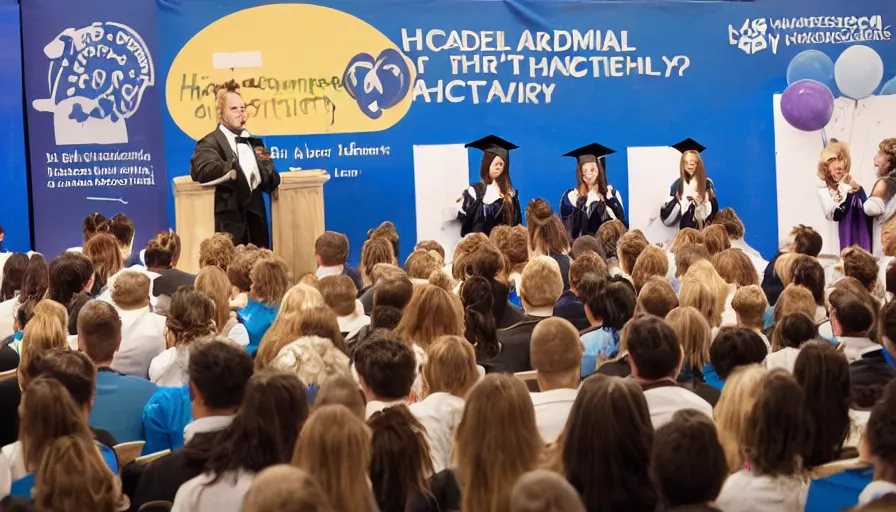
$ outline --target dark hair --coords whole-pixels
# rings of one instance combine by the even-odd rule
[[[396,277],[384,279],[377,282],[373,288],[373,306],[390,306],[400,310],[404,309],[410,301],[413,293],[413,285],[408,277],[403,275]]]
[[[723,327],[716,336],[710,347],[710,361],[717,374],[722,380],[726,380],[736,367],[762,362],[768,354],[768,348],[760,336],[751,329],[736,327]]]
[[[792,313],[785,316],[776,324],[772,333],[773,343],[779,349],[788,348],[800,348],[803,344],[816,338],[817,336],[817,329],[812,319],[803,313]]]
[[[109,224],[109,230],[115,237],[121,246],[128,246],[133,242],[135,231],[135,227],[133,222],[127,215],[120,213],[112,217]]]
[[[639,385],[633,380],[596,374],[584,381],[571,409],[562,438],[562,465],[567,479],[579,493],[588,510],[630,510],[653,511],[661,501],[655,479],[650,469],[650,462],[654,433],[646,400]]]
[[[22,286],[19,297],[19,302],[23,303],[28,301],[32,301],[36,302],[41,300],[45,297],[49,284],[49,272],[47,263],[42,255],[36,253],[32,254],[26,267],[23,278]]]
[[[251,358],[245,350],[228,342],[215,340],[193,347],[190,351],[188,370],[190,383],[200,393],[205,404],[214,409],[223,409],[237,407],[242,403],[247,385],[253,373],[253,363]]]
[[[881,336],[886,336],[892,343],[896,343],[896,301],[891,301],[883,306],[879,314],[879,332]]]
[[[462,302],[464,306],[464,317],[465,323],[464,336],[468,342],[474,345],[477,361],[496,357],[500,349],[497,337],[497,324],[492,311],[494,303],[493,290],[488,280],[479,276],[475,276],[466,280],[461,287],[460,293]]]
[[[391,306],[374,306],[371,311],[370,316],[370,330],[382,328],[387,329],[394,329],[399,323],[402,317],[403,312],[399,309]]]
[[[386,409],[373,415],[367,422],[372,431],[371,444],[371,457],[369,474],[377,504],[381,510],[405,510],[410,494],[430,495],[428,477],[434,472],[428,444],[426,429],[405,405],[397,405]]]
[[[90,280],[94,273],[93,263],[82,253],[66,252],[52,259],[48,267],[49,279],[48,298],[68,307],[75,295],[83,290]]]
[[[682,357],[681,346],[676,333],[664,320],[658,317],[647,315],[631,322],[627,329],[627,349],[631,360],[637,368],[639,377],[648,380],[655,380],[672,376],[675,372]]]
[[[891,381],[885,388],[883,398],[874,405],[867,423],[864,437],[869,451],[891,470],[896,467],[896,428],[896,381]]]
[[[398,399],[406,396],[410,393],[416,374],[417,364],[415,355],[411,347],[402,341],[390,331],[382,330],[377,330],[357,346],[353,355],[354,365],[358,374],[364,381],[366,385],[375,395],[384,399]]]
[[[21,290],[24,273],[29,261],[28,255],[21,253],[13,253],[7,260],[3,267],[2,280],[2,286],[0,286],[0,302],[4,302],[15,297],[15,292]]]
[[[94,235],[99,232],[108,231],[109,227],[107,218],[99,212],[95,212],[88,215],[82,222],[82,229],[83,241],[85,242]]]
[[[811,227],[800,224],[794,228],[791,232],[794,238],[794,247],[793,251],[800,254],[804,254],[816,258],[821,251],[823,243],[821,235]]]
[[[795,475],[804,469],[804,462],[812,449],[812,425],[804,394],[796,380],[785,370],[774,370],[763,377],[757,399],[747,416],[742,443],[746,460],[750,464],[752,472],[760,476],[778,477]]]
[[[26,377],[26,382],[31,382],[40,377],[54,379],[67,389],[76,403],[82,407],[88,405],[94,396],[96,385],[96,368],[87,356],[81,352],[64,349],[59,349],[35,355],[23,370]]]
[[[869,411],[883,395],[885,387],[896,378],[896,370],[888,364],[880,364],[873,359],[861,359],[849,364],[850,376],[851,408],[865,411]]]
[[[180,256],[181,246],[180,237],[172,230],[160,232],[151,240],[147,243],[143,257],[145,265],[149,268],[169,268],[174,264],[176,264]]]
[[[606,282],[593,273],[586,273],[581,279],[577,287],[581,299],[590,311],[592,316],[603,320],[603,326],[620,331],[625,324],[633,317],[636,306],[636,297],[633,287],[622,282],[614,281]]]
[[[849,293],[831,293],[829,298],[831,305],[831,317],[836,316],[836,320],[840,325],[844,336],[855,335],[863,335],[869,331],[874,325],[874,313],[860,298],[853,294]]]
[[[216,437],[216,445],[204,467],[204,471],[215,475],[208,485],[216,483],[229,471],[244,470],[256,473],[269,466],[280,463],[289,463],[299,434],[309,415],[309,405],[306,387],[295,374],[268,370],[262,370],[251,377],[246,387],[244,399],[232,423]]]
[[[499,177],[495,180],[502,195],[513,193],[514,190],[510,174],[510,160],[509,155],[502,158],[504,165],[503,171]],[[487,185],[492,182],[489,171],[492,161],[499,156],[488,152],[483,152],[483,156],[480,165],[480,171],[479,173],[481,182]],[[503,213],[503,218],[507,224],[511,224],[510,220],[514,219],[518,212],[515,212],[514,201],[508,199],[504,201],[501,209]]]
[[[791,276],[793,284],[801,285],[810,290],[817,305],[824,305],[825,272],[820,263],[814,258],[804,258],[795,258],[791,268]]]
[[[654,473],[670,507],[711,502],[716,499],[728,475],[728,468],[724,452],[715,427],[711,419],[704,414],[692,409],[684,409],[675,413],[670,422],[659,428],[655,434],[652,456],[652,466]]]
[[[849,409],[851,400],[849,363],[844,355],[827,342],[806,343],[797,357],[793,371],[793,376],[803,389],[806,404],[814,430],[814,435],[811,453],[806,462],[808,467],[818,466],[838,459],[850,427]]]
[[[602,260],[606,260],[606,253],[602,241],[596,237],[591,235],[581,235],[573,241],[569,257],[576,258],[589,251],[596,253]]]

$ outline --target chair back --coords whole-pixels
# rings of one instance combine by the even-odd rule
[[[134,441],[132,442],[121,443],[112,447],[118,460],[119,467],[119,471],[131,462],[132,462],[140,456],[146,441]]]

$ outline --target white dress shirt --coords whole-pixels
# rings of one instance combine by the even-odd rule
[[[151,381],[161,387],[178,387],[187,385],[189,381],[188,367],[189,361],[189,346],[183,346],[181,347],[172,347],[167,349],[151,361],[148,373]]]
[[[365,409],[365,419],[368,420],[376,413],[393,406],[402,404],[407,405],[407,401],[403,399],[399,400],[388,402],[373,400],[367,403]]]
[[[149,306],[133,310],[124,310],[116,308],[121,319],[122,327],[121,344],[113,359],[111,367],[121,373],[140,378],[147,378],[151,361],[165,351],[166,343],[164,334],[166,318],[149,311]]]
[[[539,432],[545,443],[554,443],[565,426],[572,407],[578,393],[578,389],[563,388],[541,392],[532,392],[531,397],[534,405],[536,422]]]
[[[19,305],[18,296],[16,292],[16,296],[6,301],[0,303],[0,339],[4,339],[14,334],[14,315]]]
[[[808,494],[809,480],[796,477],[783,476],[781,477],[759,476],[745,469],[732,474],[727,478],[715,503],[718,508],[727,512],[792,512],[804,510]]]
[[[344,271],[344,265],[338,265],[334,266],[321,266],[317,267],[315,274],[318,279],[322,279],[326,277],[342,275]]]
[[[364,307],[360,300],[355,300],[355,310],[352,314],[344,316],[337,317],[340,332],[346,333],[345,338],[348,339],[355,335],[361,328],[370,324],[370,317],[364,314]]]
[[[222,416],[210,416],[197,419],[186,425],[184,429],[184,444],[189,443],[192,438],[197,434],[219,431],[224,429],[230,426],[235,416],[233,415],[226,415]]]
[[[680,410],[693,409],[703,413],[711,420],[713,419],[713,410],[711,405],[701,397],[687,389],[676,385],[663,386],[651,388],[644,391],[644,395],[647,403],[653,426],[655,430],[671,421],[674,414]]]
[[[465,402],[462,398],[443,392],[438,392],[428,396],[423,400],[410,406],[410,410],[426,430],[430,448],[430,452],[435,472],[449,468],[452,450],[454,433],[461,419]]]
[[[236,135],[222,125],[218,125],[220,130],[228,140],[231,148],[238,157],[239,163],[252,191],[260,184],[261,178],[254,149],[252,146],[246,143],[237,144]],[[247,130],[243,130],[239,137],[251,137]]]
[[[242,508],[243,501],[255,477],[255,472],[242,471],[227,472],[215,483],[209,485],[214,476],[209,473],[204,473],[182,484],[176,493],[171,512],[239,512]]]

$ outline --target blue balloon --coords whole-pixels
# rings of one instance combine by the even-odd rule
[[[791,61],[788,67],[786,76],[788,85],[791,85],[801,80],[812,80],[821,83],[830,88],[833,86],[834,76],[834,62],[829,56],[818,50],[806,50],[796,55]]]
[[[891,95],[896,94],[896,76],[885,83],[881,89],[879,95]]]

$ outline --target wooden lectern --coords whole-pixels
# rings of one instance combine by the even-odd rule
[[[271,215],[273,252],[285,260],[295,277],[316,270],[314,247],[315,240],[324,232],[324,213],[323,184],[331,178],[324,169],[280,172],[281,183],[278,189],[272,196]],[[199,249],[201,241],[214,234],[214,186],[206,186],[193,181],[189,176],[173,178],[175,197],[175,222],[182,246],[178,268],[186,272],[197,273],[199,269]]]

